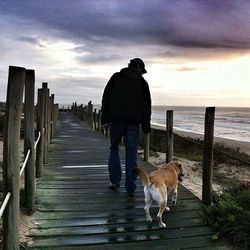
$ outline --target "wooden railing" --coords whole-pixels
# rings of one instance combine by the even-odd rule
[[[40,177],[42,174],[42,165],[46,162],[47,156],[48,146],[53,136],[56,121],[58,114],[58,105],[54,103],[54,95],[49,96],[49,90],[47,87],[47,83],[43,83],[42,89],[38,89],[38,99],[36,112],[37,116],[37,127],[35,131],[35,109],[34,102],[35,74],[35,70],[27,70],[21,67],[10,66],[9,70],[7,94],[5,109],[5,125],[4,134],[3,157],[3,195],[4,199],[0,211],[0,217],[3,217],[3,249],[19,249],[19,223],[20,201],[20,178],[24,173],[24,192],[25,208],[28,213],[33,213],[35,209],[35,177]],[[24,112],[24,160],[20,170],[19,146],[23,96],[24,89],[25,89]],[[36,131],[37,138],[35,142],[35,132]]]
[[[214,127],[215,108],[213,107],[206,108],[205,121],[204,141],[203,154],[203,159],[202,164],[203,168],[202,201],[204,205],[210,205],[212,201],[212,169],[213,149]],[[93,105],[90,100],[87,106],[83,106],[82,104],[78,106],[76,102],[73,103],[72,108],[72,112],[80,119],[84,121],[93,129],[99,131],[107,137],[110,133],[101,126],[101,111],[93,110]],[[173,136],[174,138],[173,127],[173,110],[166,110],[166,138],[165,142],[166,154],[166,162],[169,162],[173,160],[174,148],[174,143]],[[142,136],[144,152],[144,160],[148,161],[149,157],[150,141],[150,135],[148,134]]]

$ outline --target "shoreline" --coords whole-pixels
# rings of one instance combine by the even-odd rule
[[[214,143],[222,144],[226,147],[231,148],[241,153],[245,153],[250,156],[250,142],[236,140],[219,137],[214,137]],[[176,129],[174,129],[174,133],[182,137],[188,138],[195,139],[203,140],[204,136],[203,134],[195,133],[197,132],[188,131],[184,131]],[[152,123],[151,128],[165,131],[165,127],[162,125],[160,125]]]

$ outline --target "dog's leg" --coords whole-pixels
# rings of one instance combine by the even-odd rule
[[[152,197],[149,191],[147,190],[145,190],[145,206],[144,208],[146,216],[146,220],[152,222],[152,217],[150,215],[149,209],[153,200],[152,201]]]
[[[173,192],[172,203],[174,205],[176,205],[177,201],[178,191],[178,186],[177,184]]]
[[[168,199],[168,192],[166,189],[164,193],[166,204],[166,209],[165,207],[166,211],[170,211],[170,209],[167,205]]]
[[[163,223],[162,219],[162,215],[166,207],[166,204],[167,206],[165,199],[163,202],[159,204],[159,210],[157,216],[159,224],[160,227],[164,227],[165,229],[166,225],[165,223]]]

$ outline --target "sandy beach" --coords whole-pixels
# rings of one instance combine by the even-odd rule
[[[239,150],[239,152],[243,152],[249,155],[250,155],[250,142],[241,141],[228,139],[224,138],[214,137],[214,143],[217,143],[222,144],[226,147],[231,148],[235,150]],[[178,130],[174,130],[174,133],[184,137],[188,137],[194,139],[202,139],[203,141],[203,135],[201,134],[196,133],[192,132],[187,132]]]

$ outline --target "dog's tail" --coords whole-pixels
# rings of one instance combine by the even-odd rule
[[[150,186],[151,183],[148,175],[142,168],[135,168],[135,171],[139,176],[141,180],[143,185],[146,186]]]

